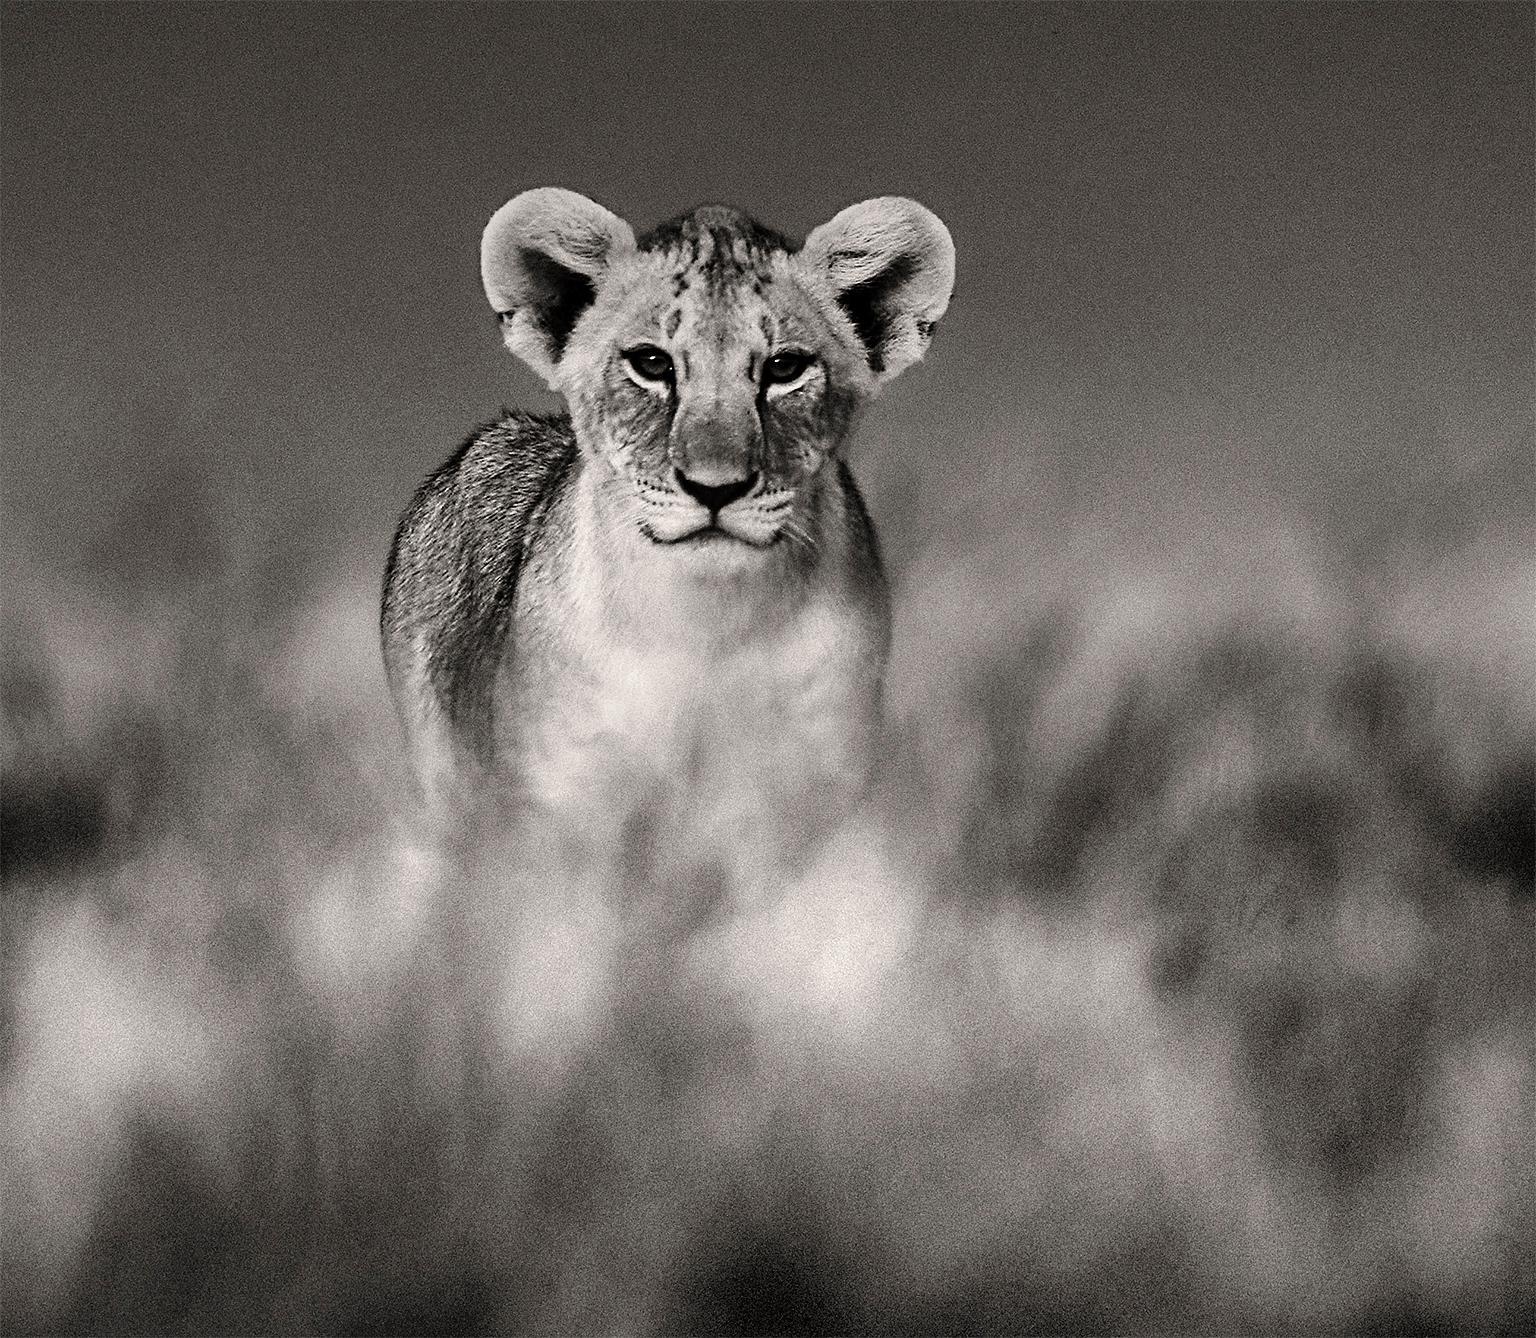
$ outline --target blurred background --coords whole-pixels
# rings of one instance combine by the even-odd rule
[[[10,1332],[1512,1331],[1536,1325],[1532,901],[1536,739],[1535,34],[1529,5],[23,5],[0,12],[0,408],[4,1157],[0,1323]],[[579,832],[505,832],[447,858],[416,833],[376,643],[377,587],[396,517],[422,476],[501,406],[556,407],[501,347],[477,277],[480,228],[510,195],[546,183],[582,190],[642,227],[715,199],[798,236],[857,199],[900,192],[935,209],[956,238],[958,290],[929,356],[871,406],[851,455],[882,535],[898,602],[888,751],[870,807],[763,903],[734,900],[701,850],[583,850]]]

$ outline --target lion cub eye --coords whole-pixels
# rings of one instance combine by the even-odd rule
[[[764,384],[781,384],[794,381],[804,372],[811,360],[810,355],[801,351],[785,350],[773,354],[766,359],[764,366]]]
[[[623,355],[631,367],[642,379],[659,382],[671,381],[673,374],[673,361],[667,353],[653,345],[644,345],[624,351]]]

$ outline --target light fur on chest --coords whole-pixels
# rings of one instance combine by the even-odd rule
[[[878,650],[859,619],[834,609],[812,607],[768,636],[749,635],[736,644],[695,637],[670,645],[662,641],[589,643],[580,655],[564,655],[554,683],[545,674],[521,675],[507,741],[531,796],[564,811],[621,808],[658,783],[692,789],[703,795],[803,790],[821,778],[853,784],[855,771],[861,778],[878,689]]]

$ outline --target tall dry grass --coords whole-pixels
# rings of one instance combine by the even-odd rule
[[[219,536],[184,523],[178,562],[60,572],[10,542],[4,670],[4,1324],[10,1332],[1528,1332],[1536,1315],[1532,887],[1533,656],[1529,534],[1508,527],[1436,550],[1361,555],[1262,512],[1180,543],[1115,534],[1075,546],[967,525],[932,543],[901,579],[890,738],[870,803],[771,887],[749,896],[654,808],[613,847],[525,818],[434,844],[413,817],[372,639],[372,577],[338,583],[222,561]]]

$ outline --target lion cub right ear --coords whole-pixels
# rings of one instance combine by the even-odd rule
[[[481,237],[481,273],[486,296],[501,320],[504,342],[553,388],[558,390],[556,370],[575,322],[594,299],[597,281],[616,258],[635,249],[635,237],[629,225],[615,214],[576,192],[552,187],[532,189],[513,198],[493,215]]]
[[[948,230],[936,215],[915,201],[901,197],[879,197],[848,207],[809,234],[800,256],[814,278],[827,284],[864,348],[868,363],[878,382],[889,380],[922,356],[938,322],[947,309],[955,279],[955,248]]]

